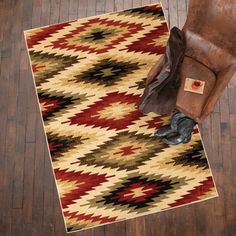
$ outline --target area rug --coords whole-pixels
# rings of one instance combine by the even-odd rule
[[[138,110],[137,105],[144,89],[144,81],[150,68],[164,52],[169,34],[161,5],[156,4],[143,7],[76,20],[25,31],[25,35],[46,136],[51,157],[53,170],[67,232],[76,231],[142,216],[209,199],[218,196],[217,192],[198,128],[196,125],[191,142],[175,146],[165,144],[153,135],[156,130],[170,122],[170,118],[166,116],[159,116],[153,113],[145,115]]]

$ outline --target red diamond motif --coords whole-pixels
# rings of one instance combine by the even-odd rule
[[[134,121],[138,119],[142,116],[144,116],[138,109],[137,105],[140,97],[139,95],[126,94],[126,93],[113,92],[108,94],[93,104],[88,108],[80,112],[69,118],[69,121],[64,123],[70,123],[70,125],[80,125],[85,124],[89,126],[106,128],[111,129],[121,130],[126,128]],[[128,110],[126,112],[121,118],[115,118],[116,114],[113,114],[114,117],[109,117],[103,116],[103,111],[116,108],[119,102],[122,107],[122,105],[127,106],[131,105],[136,108]],[[117,116],[119,115],[117,112]]]
[[[108,51],[113,48],[117,45],[124,41],[133,34],[139,32],[137,31],[143,30],[145,25],[141,24],[124,22],[105,19],[95,18],[96,19],[91,19],[86,22],[81,26],[72,31],[68,34],[54,42],[49,46],[53,46],[55,48],[67,49],[71,49],[77,51],[81,50],[82,51],[86,51],[98,53],[103,53]],[[97,45],[96,40],[98,40],[98,33],[100,33],[99,38],[103,40],[102,45],[103,43],[103,48],[97,48],[96,45]],[[93,36],[94,39],[89,46],[88,42],[88,38],[92,38]],[[114,36],[116,30],[116,37],[109,38],[107,35],[113,34]],[[95,33],[93,28],[96,23],[96,31]],[[108,28],[112,30],[112,33],[107,32]]]
[[[61,198],[62,207],[65,208],[74,202],[74,200],[79,199],[82,197],[80,196],[86,195],[88,191],[92,190],[103,183],[108,181],[108,178],[115,176],[108,176],[105,174],[86,173],[71,171],[56,169],[55,170],[55,175],[58,182],[62,181],[63,182],[69,183],[69,182],[74,184],[73,188],[68,190],[67,188],[65,192],[63,192],[63,187],[61,191],[63,195]]]
[[[164,36],[162,35],[168,34],[168,29],[166,23],[162,23],[161,26],[156,27],[156,28],[148,33],[143,37],[129,45],[128,45],[126,50],[129,52],[131,51],[148,53],[149,54],[158,54],[156,55],[164,54],[166,46],[162,44],[158,45],[154,42],[159,41],[160,41],[159,36]],[[167,41],[165,40],[164,40],[165,42]]]

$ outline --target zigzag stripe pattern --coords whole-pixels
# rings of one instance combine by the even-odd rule
[[[165,115],[157,115],[153,113],[144,116],[138,109],[138,103],[143,91],[145,78],[150,68],[160,57],[164,53],[169,34],[162,8],[159,4],[154,4],[143,7],[91,17],[25,31],[26,40],[45,130],[66,228],[68,232],[85,229],[162,211],[168,209],[216,197],[217,193],[199,132],[198,127],[195,128],[191,142],[175,146],[169,146],[153,136],[154,131],[170,122],[170,118]]]

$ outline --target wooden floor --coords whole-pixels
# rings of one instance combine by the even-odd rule
[[[1,127],[0,136],[0,236],[7,236],[59,236],[66,235],[49,159],[37,102],[23,36],[22,30],[84,17],[101,13],[130,8],[156,2],[148,0],[0,0],[0,123]],[[215,199],[171,210],[161,213],[96,228],[71,235],[86,236],[202,236],[236,236],[236,230],[236,94],[235,81],[233,81],[225,91],[213,114],[201,125],[201,131],[220,197]],[[162,2],[168,22],[171,27],[175,25],[182,27],[186,17],[186,0],[166,0]]]

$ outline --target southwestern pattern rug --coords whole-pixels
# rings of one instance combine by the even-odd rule
[[[144,80],[150,68],[164,52],[169,34],[161,5],[156,4],[143,7],[86,18],[25,31],[26,40],[41,111],[55,178],[67,232],[71,232],[154,213],[184,205],[209,199],[218,196],[197,125],[190,143],[173,146],[168,146],[152,135],[155,130],[169,123],[169,117],[154,114],[144,115],[138,110],[137,105],[144,88]]]

